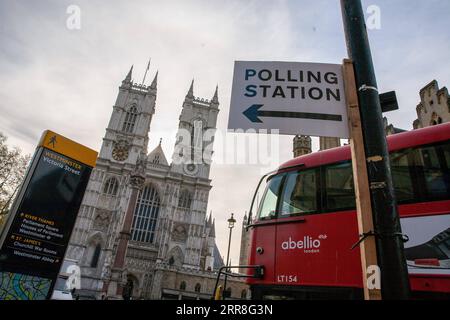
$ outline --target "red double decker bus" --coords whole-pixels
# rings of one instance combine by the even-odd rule
[[[359,248],[351,249],[359,239],[352,171],[350,146],[344,146],[299,157],[281,165],[277,171],[263,178],[266,183],[255,217],[249,217],[249,227],[251,234],[251,243],[249,255],[249,265],[262,265],[264,272],[261,278],[248,278],[254,299],[278,299],[363,298],[363,283]],[[401,220],[402,232],[410,239],[404,245],[413,297],[425,298],[438,297],[450,298],[450,123],[393,135],[387,138],[393,179]]]

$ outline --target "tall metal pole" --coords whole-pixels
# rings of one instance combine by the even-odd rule
[[[373,213],[374,231],[376,237],[377,257],[381,273],[381,291],[383,299],[408,299],[410,291],[408,273],[403,248],[403,240],[391,173],[388,150],[383,123],[378,91],[362,6],[360,0],[341,0],[341,5],[348,52],[350,58],[354,63],[356,83],[357,87],[366,157]]]
[[[229,265],[229,256],[230,252],[231,240],[232,230],[236,221],[233,216],[234,215],[232,212],[231,217],[231,218],[227,220],[229,224],[229,238],[227,254],[226,263],[227,268]],[[224,280],[224,284],[223,293],[225,293],[226,289],[227,279],[227,274],[229,271],[228,267],[227,269],[226,267],[226,272]],[[222,296],[223,300],[225,299],[225,295],[223,294]]]

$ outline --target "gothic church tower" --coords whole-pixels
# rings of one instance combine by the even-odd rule
[[[184,100],[180,117],[176,143],[173,156],[173,163],[172,168],[174,173],[175,172],[205,179],[209,179],[211,156],[212,158],[212,145],[216,128],[217,117],[219,111],[218,90],[217,86],[211,102],[202,98],[195,98],[193,90],[194,81],[193,79],[189,89]]]
[[[296,135],[293,140],[293,153],[294,157],[297,157],[308,154],[312,152],[312,144],[311,137],[302,135]]]
[[[102,144],[96,166],[93,171],[85,193],[65,259],[77,261],[82,273],[81,286],[89,290],[100,290],[103,284],[102,278],[107,272],[113,258],[116,236],[121,226],[123,218],[131,191],[128,181],[130,172],[134,169],[139,153],[147,154],[148,136],[152,117],[155,112],[155,104],[157,92],[157,73],[150,86],[133,83],[132,78],[133,66],[131,68],[120,86],[119,91]]]
[[[148,139],[148,135],[152,118],[155,111],[155,105],[157,90],[157,74],[156,74],[151,86],[139,85],[132,82],[132,72],[133,66],[119,88],[119,93],[116,100],[103,142],[100,153],[100,158],[124,165],[134,165],[140,152],[147,153]]]
[[[180,283],[164,283],[165,279],[173,279],[173,273],[177,272],[187,279],[202,277],[204,282],[214,278],[213,270],[220,259],[215,242],[215,223],[211,216],[206,216],[209,193],[211,187],[210,172],[212,149],[219,105],[217,86],[211,100],[195,97],[192,82],[182,105],[174,154],[172,164],[166,160],[161,142],[152,152],[148,153],[150,125],[154,114],[157,91],[157,72],[150,86],[132,82],[132,67],[121,85],[103,141],[96,166],[89,181],[66,256],[66,261],[74,261],[81,268],[81,285],[80,294],[97,298],[104,296],[116,299],[127,296],[158,299],[167,294],[166,289],[180,290]],[[195,283],[195,294],[203,294],[200,283]],[[138,186],[132,181],[138,171],[141,182]]]
[[[214,224],[206,216],[207,206],[211,182],[209,178],[214,135],[216,128],[217,117],[219,110],[218,91],[217,86],[211,101],[201,98],[194,97],[193,80],[182,105],[174,151],[170,168],[170,175],[176,177],[166,187],[171,196],[165,220],[162,224],[164,237],[162,241],[162,247],[159,254],[160,260],[179,265],[186,268],[201,269],[212,269],[214,262],[213,255],[215,239]]]

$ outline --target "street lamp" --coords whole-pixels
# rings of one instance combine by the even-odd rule
[[[231,213],[231,217],[226,221],[228,221],[229,235],[228,249],[226,263],[227,268],[229,265],[229,257],[231,241],[232,230],[236,221],[233,216],[235,214]],[[226,267],[226,272],[224,281],[224,285],[223,294],[222,298],[225,299],[225,293],[227,290],[226,283],[227,285],[227,274],[229,271],[228,267],[227,269]]]

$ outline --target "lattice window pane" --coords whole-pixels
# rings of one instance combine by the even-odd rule
[[[149,185],[144,188],[139,194],[134,214],[134,218],[132,232],[132,240],[140,242],[147,242],[152,243],[154,238],[160,205],[160,199],[158,194],[154,187]]]
[[[132,133],[134,129],[135,124],[137,119],[137,108],[134,106],[133,106],[126,112],[125,119],[123,124],[122,131],[124,131],[130,133]]]

